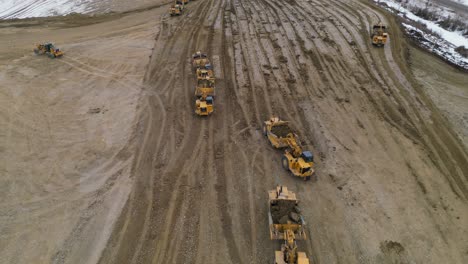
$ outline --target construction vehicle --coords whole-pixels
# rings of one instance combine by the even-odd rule
[[[292,137],[297,138],[296,134],[294,132],[290,127],[288,121],[281,120],[277,117],[271,117],[269,120],[264,122],[263,129],[263,133],[268,139],[271,145],[276,148],[283,148],[288,147],[288,137]]]
[[[185,5],[189,3],[189,0],[182,0],[183,4]]]
[[[205,67],[205,65],[210,64],[207,54],[197,51],[196,53],[192,55],[192,64],[194,69],[200,69]]]
[[[195,88],[195,95],[198,99],[199,98],[205,95],[208,96],[214,97],[215,95],[215,82],[213,78],[207,77],[204,79],[197,79],[197,84]]]
[[[298,251],[294,233],[290,230],[286,230],[286,238],[284,243],[281,247],[281,251],[275,251],[275,264],[309,264],[309,260],[305,252],[300,252]]]
[[[378,46],[383,46],[386,44],[388,37],[387,28],[381,23],[376,24],[378,25],[373,25],[371,34],[372,44]]]
[[[200,116],[207,116],[214,112],[214,106],[213,97],[205,94],[204,93],[201,97],[196,100],[196,106],[195,113]]]
[[[185,4],[183,0],[176,0],[176,2],[175,3],[180,6],[181,10],[184,10],[185,8]]]
[[[182,10],[183,10],[182,6],[178,4],[175,4],[170,7],[170,15],[173,16],[180,16],[182,14]]]
[[[304,228],[305,222],[301,214],[301,211],[298,205],[299,202],[294,192],[288,190],[288,188],[284,186],[277,186],[275,190],[269,190],[269,200],[268,204],[269,208],[269,222],[270,238],[273,240],[287,240],[287,230],[291,231],[294,235],[295,239],[303,240],[307,238]]]
[[[285,138],[288,144],[288,148],[286,149],[282,158],[282,165],[284,169],[291,172],[294,176],[303,178],[305,180],[310,180],[310,179],[314,172],[313,166],[314,166],[313,158],[313,154],[309,151],[303,151],[301,147],[295,137],[291,133]]]
[[[54,46],[52,43],[46,43],[44,44],[37,44],[35,50],[34,48],[34,53],[38,55],[41,54],[41,55],[44,54],[51,58],[54,58],[61,57],[64,55],[63,51],[62,51]]]
[[[208,76],[210,79],[214,79],[214,74],[212,66],[210,63],[208,63],[201,67],[197,67],[196,71],[197,79],[206,79]]]
[[[303,178],[305,180],[309,180],[314,173],[313,166],[313,154],[309,151],[303,151],[299,143],[298,137],[290,127],[288,121],[281,120],[277,117],[271,117],[269,120],[264,122],[263,133],[267,138],[272,146],[276,148],[287,148],[285,151],[281,161],[283,168],[293,173],[293,175]]]

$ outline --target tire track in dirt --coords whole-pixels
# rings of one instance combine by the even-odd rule
[[[129,200],[133,201],[138,202],[137,204],[130,202],[130,206],[127,212],[132,214],[126,216],[126,222],[122,225],[127,227],[124,231],[131,233],[128,235],[134,236],[134,234],[141,234],[140,237],[141,242],[136,244],[141,249],[136,251],[130,249],[123,248],[123,250],[119,250],[120,256],[117,253],[112,259],[118,259],[125,264],[130,262],[121,257],[123,255],[131,258],[135,261],[142,258],[139,252],[147,250],[144,247],[147,247],[145,240],[148,235],[151,235],[152,232],[148,232],[146,231],[148,227],[151,223],[151,216],[152,212],[150,208],[155,208],[156,204],[153,203],[154,198],[153,195],[154,191],[151,189],[155,185],[162,186],[159,181],[154,181],[150,171],[154,169],[139,169],[143,171],[147,170],[150,175],[140,178],[141,180],[145,180],[146,182],[137,183],[134,193],[141,192]],[[152,168],[154,166],[159,167],[164,166],[158,162],[154,165],[151,165],[153,159],[149,153],[160,153],[162,145],[158,144],[154,151],[142,149],[141,153],[146,155],[146,157],[142,156],[139,160],[146,160],[147,168],[149,164]],[[150,145],[150,149],[152,144],[151,141],[155,139],[159,139],[158,142],[161,143],[162,138],[167,135],[172,133],[169,131],[164,131],[166,127],[166,129],[171,128],[171,125],[161,127],[162,130],[157,134],[152,136],[153,139],[149,142],[145,140],[143,141],[142,145]],[[133,226],[130,221],[135,216],[131,216],[141,212],[145,205],[140,202],[147,200],[146,204],[148,209],[143,210],[147,212],[140,218],[147,223],[142,225],[137,224]],[[160,55],[165,55],[162,51],[168,47],[165,43],[164,46],[155,46],[155,52],[153,55],[155,59],[161,58],[160,62],[161,61],[168,61]],[[159,127],[158,126],[159,122],[148,120],[139,122],[143,123],[155,124],[158,128],[154,131],[150,126],[147,131],[153,130],[152,132],[158,131]],[[153,80],[158,78],[159,72],[156,70],[156,74],[149,74],[146,79]],[[195,138],[193,132],[187,136],[189,137],[184,137],[184,146],[187,145],[187,142],[190,142],[189,138]],[[189,108],[188,102],[181,101],[179,104],[183,104],[183,107],[180,109],[185,109]],[[185,98],[185,101],[191,100],[191,93],[187,90]],[[177,116],[177,113],[168,112],[169,117],[163,118],[165,119],[171,120],[173,115]],[[126,242],[124,241],[122,234],[118,240],[119,243],[116,245],[121,245]],[[152,92],[147,91],[149,99],[154,98],[156,94]],[[161,99],[163,112],[164,110],[165,112],[167,108]],[[182,63],[185,67],[186,54],[180,56],[184,56],[184,59]],[[171,33],[166,31],[160,34],[164,34],[168,35]],[[146,189],[148,189],[149,186],[151,188],[145,192],[147,193],[140,194]],[[160,112],[153,110],[149,110],[149,113]],[[173,86],[174,82],[168,82],[172,85],[165,86],[168,87]],[[193,129],[194,133],[198,133],[197,129]],[[123,245],[125,247],[128,246],[136,246],[135,245]],[[141,167],[137,162],[136,167]],[[193,87],[185,87],[186,90]],[[143,199],[137,197],[147,197]],[[146,244],[143,248],[141,244]],[[161,43],[166,42],[163,39]],[[185,127],[191,127],[189,124]],[[153,101],[153,102],[157,104],[157,101]],[[136,231],[139,229],[144,231]],[[146,110],[143,108],[143,113]],[[189,149],[185,149],[189,152],[190,153]],[[162,36],[166,38],[169,36]],[[154,172],[157,173],[158,169]],[[156,87],[158,84],[156,81]],[[141,227],[145,227],[142,230]],[[152,84],[149,85],[151,88]],[[150,66],[150,71],[152,70]],[[135,231],[135,226],[137,228]],[[134,207],[131,205],[134,204]],[[171,110],[170,108],[167,110]],[[165,122],[161,123],[164,124]]]
[[[412,134],[415,128],[424,133],[419,124],[424,121],[415,97],[407,95],[404,91],[413,88],[412,81],[405,76],[394,48],[393,42],[384,50],[374,50],[369,43],[367,29],[375,15],[380,18],[379,13],[358,3],[334,0],[327,4],[317,1],[263,1],[226,0],[193,2],[181,19],[168,22],[154,53],[145,85],[148,95],[141,107],[140,134],[148,135],[140,143],[140,162],[135,165],[138,182],[114,239],[108,249],[119,252],[108,259],[123,263],[261,263],[269,261],[280,244],[269,240],[266,207],[266,192],[280,182],[295,190],[307,205],[305,209],[311,240],[298,244],[317,263],[375,263],[375,249],[368,246],[370,242],[361,236],[367,232],[359,229],[364,222],[370,222],[369,229],[378,224],[385,225],[389,239],[405,229],[390,220],[385,222],[365,209],[387,214],[388,203],[381,200],[381,193],[390,193],[383,183],[375,183],[368,173],[382,174],[394,179],[401,179],[389,172],[372,167],[375,160],[363,162],[359,156],[360,145],[377,145],[382,148],[395,148],[402,152],[404,145],[391,147],[407,138],[417,143],[423,140]],[[272,113],[292,121],[306,146],[312,146],[316,153],[319,181],[305,184],[282,170],[279,160],[281,152],[270,148],[259,132],[262,123]],[[214,115],[205,120],[193,116],[193,97],[194,75],[189,73],[188,59],[195,50],[207,51],[222,73],[218,76]],[[409,247],[400,260],[418,259]],[[435,133],[431,149],[435,154],[441,150]],[[346,190],[347,184],[366,192],[368,196]],[[384,158],[399,158],[378,148]],[[384,235],[378,234],[371,238],[378,244]],[[407,154],[408,159],[421,163],[418,157]],[[371,187],[356,187],[356,181],[365,186],[364,178]],[[370,219],[363,220],[356,217],[359,212]],[[358,205],[354,197],[361,197],[363,205]],[[136,246],[123,244],[131,240]],[[440,155],[453,147],[449,146]]]

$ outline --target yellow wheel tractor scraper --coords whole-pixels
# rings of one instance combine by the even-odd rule
[[[193,67],[195,70],[200,68],[201,69],[205,67],[205,65],[210,64],[207,54],[200,52],[202,51],[197,51],[196,53],[192,55],[192,63]]]
[[[214,112],[214,100],[212,96],[208,96],[204,95],[203,96],[196,100],[195,113],[200,116],[207,116]]]
[[[304,252],[298,252],[296,240],[303,240],[307,239],[306,233],[304,229],[305,223],[299,207],[299,202],[294,192],[288,190],[288,188],[284,186],[277,186],[276,189],[268,192],[269,196],[269,200],[268,204],[269,210],[268,214],[269,220],[270,238],[273,240],[282,240],[285,242],[281,247],[281,251],[275,251],[275,264],[309,264],[309,260]]]
[[[54,46],[52,43],[47,43],[43,44],[37,44],[35,50],[34,48],[34,53],[38,55],[44,55],[44,54],[51,58],[56,58],[61,57],[64,55],[63,51],[62,51]]]
[[[378,46],[383,46],[386,44],[388,37],[387,29],[386,26],[382,25],[382,23],[380,23],[378,24],[373,26],[372,31],[371,37],[372,41],[372,44]]]
[[[176,1],[176,3],[172,5],[171,6],[169,11],[171,16],[180,16],[182,14],[184,7],[183,3],[179,1]]]
[[[303,178],[305,180],[309,180],[314,172],[313,154],[309,151],[303,151],[299,143],[298,137],[290,127],[288,121],[281,120],[277,117],[273,117],[264,122],[263,133],[267,138],[272,146],[276,148],[287,148],[282,158],[282,167],[289,171],[295,176]]]

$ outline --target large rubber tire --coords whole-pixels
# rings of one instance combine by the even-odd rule
[[[289,164],[288,160],[284,155],[282,158],[281,164],[282,162],[282,167],[287,171],[289,171]]]
[[[34,49],[34,52],[37,56],[39,54],[39,50],[38,49]]]
[[[311,176],[306,176],[305,178],[304,176],[304,181],[309,181],[311,178]]]
[[[263,125],[262,130],[264,136],[266,137],[267,135],[267,130],[266,125]]]

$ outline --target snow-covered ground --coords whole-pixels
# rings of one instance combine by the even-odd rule
[[[405,30],[413,37],[417,38],[420,42],[422,46],[430,50],[434,53],[459,66],[468,69],[468,58],[463,57],[455,51],[455,48],[461,46],[468,48],[468,39],[461,34],[461,32],[451,32],[441,27],[434,22],[423,19],[410,12],[409,10],[405,8],[399,3],[393,0],[373,0],[379,4],[386,4],[385,8],[391,12],[395,13],[399,16],[411,21],[424,25],[433,32],[438,34],[429,34],[409,25],[404,23]],[[468,0],[463,0],[464,2],[468,2]]]
[[[446,41],[442,41],[437,37],[433,35],[426,33],[419,29],[415,28],[415,27],[405,23],[403,23],[406,33],[413,38],[418,41],[421,46],[442,57],[446,60],[465,69],[468,69],[468,59],[463,57],[458,53],[454,49],[453,45],[448,44]]]
[[[455,1],[468,6],[468,0],[457,0]]]
[[[435,22],[426,20],[419,17],[412,13],[397,2],[389,0],[381,0],[378,2],[383,3],[399,12],[399,15],[407,18],[410,20],[426,25],[429,29],[438,34],[444,39],[456,46],[463,46],[468,47],[468,39],[463,36],[460,32],[452,32],[445,29],[436,24]]]
[[[74,12],[77,13],[89,13],[93,11],[95,6],[93,4],[97,0],[0,0],[0,19],[20,18],[54,16],[66,15]]]

